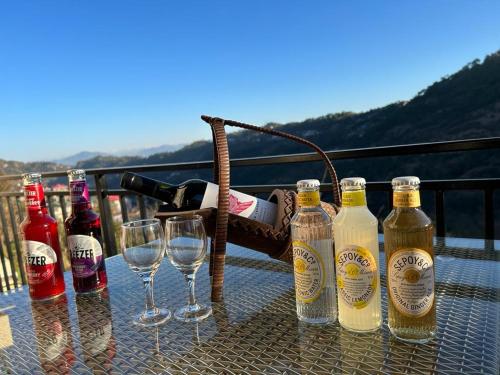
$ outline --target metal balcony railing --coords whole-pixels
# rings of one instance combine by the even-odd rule
[[[149,172],[208,169],[213,167],[213,161],[190,162],[91,169],[86,170],[88,178],[94,178],[95,188],[90,194],[97,202],[97,208],[100,214],[106,256],[112,256],[118,253],[116,228],[118,223],[113,218],[109,197],[118,196],[119,201],[121,221],[128,221],[129,215],[125,198],[133,196],[137,199],[140,217],[146,217],[146,205],[144,197],[128,191],[117,189],[108,189],[106,176],[127,171],[142,173]],[[23,194],[20,190],[0,193],[0,262],[0,291],[12,290],[27,283],[22,258],[22,249],[17,227],[24,216],[24,203]],[[484,195],[484,238],[492,241],[495,237],[494,192],[500,188],[500,178],[479,179],[439,180],[422,181],[421,190],[434,192],[435,201],[436,235],[444,238],[445,232],[446,214],[444,204],[444,195],[446,191],[465,190],[480,190]],[[392,146],[330,151],[326,153],[333,160],[372,158],[380,157],[444,153],[449,152],[496,149],[500,149],[500,137]],[[231,159],[231,167],[256,166],[299,163],[321,161],[317,153],[299,153],[286,155]],[[69,191],[46,191],[46,198],[50,214],[61,223],[68,217]],[[251,194],[268,193],[277,188],[296,189],[294,184],[286,185],[255,185],[233,186],[234,189]],[[391,202],[391,184],[386,182],[367,182],[367,192],[385,192],[388,202]],[[65,171],[43,173],[44,178],[67,176]],[[20,175],[0,175],[0,181],[21,179]],[[65,239],[60,229],[62,247],[65,251]],[[328,184],[322,184],[322,191],[328,190]],[[70,266],[68,257],[64,265],[66,269]]]

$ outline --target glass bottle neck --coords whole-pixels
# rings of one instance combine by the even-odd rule
[[[26,211],[29,216],[35,215],[39,215],[40,212],[44,214],[48,213],[45,199],[43,187],[41,183],[36,183],[38,184],[25,185],[24,188],[25,203]]]
[[[70,182],[70,194],[73,212],[77,211],[81,211],[91,209],[90,195],[89,194],[88,186],[85,180],[75,180]]]
[[[363,207],[367,206],[365,190],[361,188],[347,188],[342,191],[342,208]]]

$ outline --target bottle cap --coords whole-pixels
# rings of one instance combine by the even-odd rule
[[[23,184],[24,186],[42,182],[41,181],[41,175],[40,173],[36,173],[30,172],[31,173],[26,173],[22,174],[22,178]]]
[[[340,184],[343,188],[346,187],[359,187],[364,188],[366,184],[366,180],[364,178],[360,177],[352,177],[348,178],[343,178],[340,183]]]
[[[400,177],[397,177],[392,179],[392,185],[393,187],[406,186],[413,186],[418,187],[420,183],[420,179],[418,177],[414,176],[404,176]]]
[[[297,182],[297,189],[318,189],[320,186],[320,181],[316,179],[309,179],[305,180],[301,180]]]
[[[70,181],[77,180],[85,179],[86,174],[84,169],[69,169],[68,171],[67,169],[67,174],[70,180]]]

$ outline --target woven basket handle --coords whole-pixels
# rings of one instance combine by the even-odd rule
[[[323,150],[315,144],[307,140],[297,136],[276,130],[259,127],[252,125],[231,120],[226,120],[218,118],[214,118],[204,115],[200,117],[206,122],[210,124],[216,120],[222,121],[226,125],[255,131],[282,137],[307,146],[311,148],[318,153],[323,160],[328,171],[332,182],[333,201],[339,208],[341,205],[341,198],[337,175],[335,170],[330,160]],[[215,165],[214,166],[214,172],[219,172],[215,169]],[[215,159],[214,164],[216,164]]]
[[[211,117],[203,115],[201,118],[210,125],[212,129],[214,152],[214,179],[219,186],[215,236],[212,240],[210,256],[210,274],[212,278],[212,291],[211,295],[212,301],[217,302],[222,300],[223,295],[224,268],[227,237],[227,232],[229,213],[229,196],[230,174],[229,152],[228,148],[227,137],[224,129],[225,125],[251,130],[282,137],[305,145],[311,148],[319,154],[325,163],[330,175],[332,182],[333,196],[333,200],[336,205],[340,207],[340,191],[337,176],[332,164],[327,155],[315,144],[297,136],[279,131],[215,117]]]

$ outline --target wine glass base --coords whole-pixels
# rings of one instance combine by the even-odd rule
[[[180,308],[175,311],[174,316],[177,320],[185,322],[198,322],[205,319],[211,315],[212,315],[212,310],[211,306],[200,304],[196,304],[192,306],[188,305]]]
[[[162,308],[156,308],[154,314],[148,314],[145,312],[139,314],[134,317],[133,323],[136,325],[146,327],[152,327],[160,325],[166,323],[170,319],[172,315],[170,310]]]

